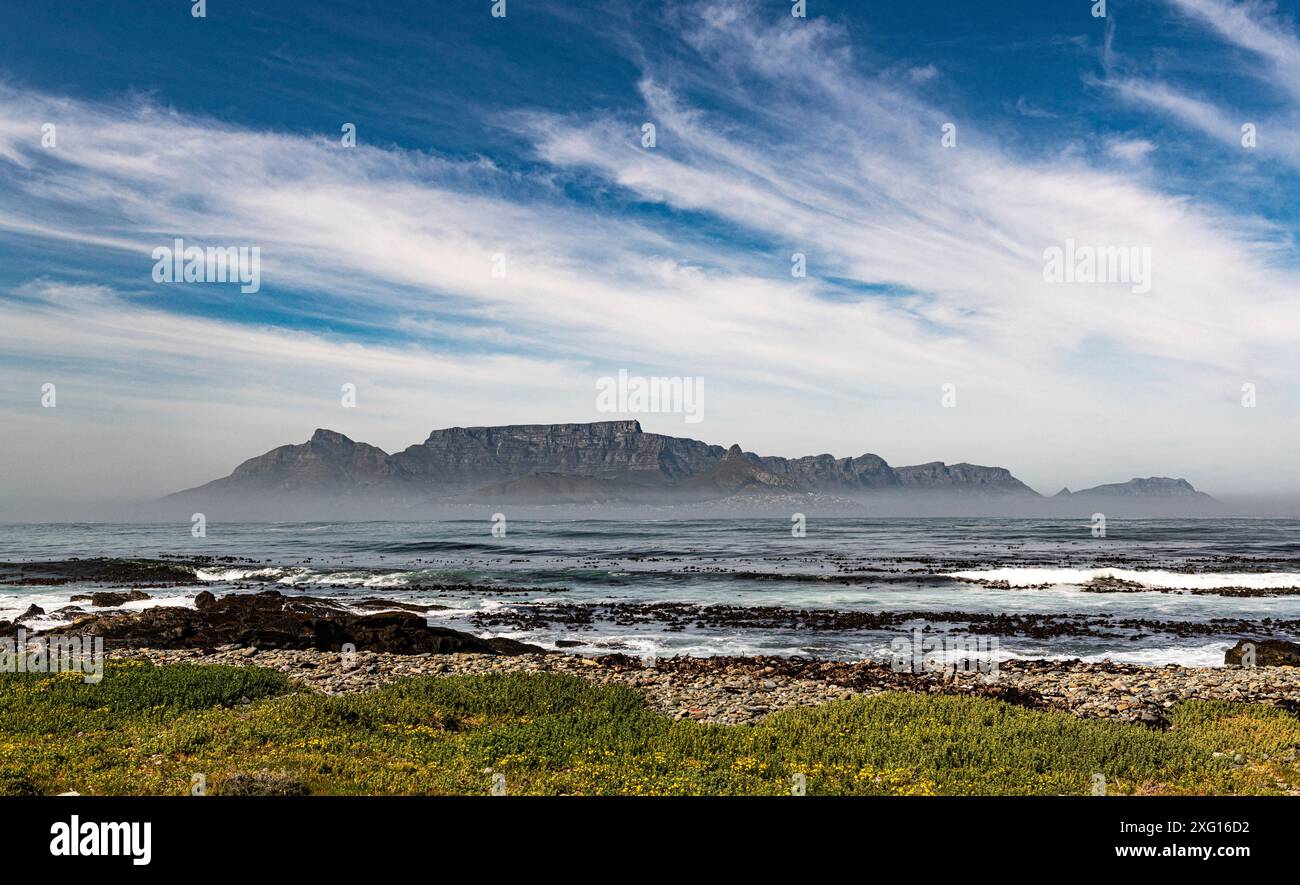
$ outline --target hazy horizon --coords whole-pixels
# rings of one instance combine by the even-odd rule
[[[49,521],[75,520],[78,508],[86,508],[88,513],[99,513],[98,519],[110,518],[115,513],[129,513],[136,508],[145,508],[174,493],[197,487],[228,475],[243,462],[284,445],[299,445],[307,442],[315,430],[324,429],[342,433],[357,442],[375,445],[374,441],[345,433],[336,427],[322,425],[306,431],[296,438],[252,452],[186,484],[129,494],[73,495],[64,497],[48,494],[39,494],[26,497],[10,494],[0,504],[0,521],[27,521],[14,516],[36,508],[45,513],[59,515]],[[1227,506],[1231,514],[1245,516],[1300,516],[1300,493],[1276,492],[1272,494],[1223,494],[1199,484],[1195,478],[1168,473],[1151,473],[1104,477],[1093,483],[1038,485],[1025,479],[1014,466],[1004,463],[988,463],[980,466],[1004,467],[1038,494],[1050,499],[1064,487],[1076,491],[1099,485],[1125,482],[1133,478],[1159,475],[1187,479],[1198,490],[1211,495]],[[722,442],[709,439],[703,434],[658,431],[648,427],[644,416],[633,416],[625,420],[638,420],[644,432],[695,439],[725,448],[735,442],[748,452],[760,455],[793,458],[826,453],[838,458],[871,454],[878,455],[894,468],[925,463],[929,461],[899,462],[880,452],[867,450],[848,453],[813,451],[790,453],[755,450],[740,440]],[[379,445],[388,455],[420,443],[434,430],[482,425],[452,424],[445,427],[434,427],[407,442],[390,448]],[[510,424],[523,425],[561,422],[519,421]],[[945,462],[949,464],[961,463],[965,459],[949,458]],[[211,460],[220,459],[219,453],[213,453]],[[620,418],[599,420],[624,420]]]

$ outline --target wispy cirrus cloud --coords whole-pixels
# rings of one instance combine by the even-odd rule
[[[1252,150],[1300,168],[1300,145],[1290,135],[1300,122],[1300,42],[1293,22],[1280,16],[1271,4],[1225,0],[1165,0],[1167,5],[1193,23],[1222,39],[1226,46],[1245,53],[1246,61],[1221,57],[1214,59],[1213,66],[1232,76],[1249,79],[1255,88],[1247,92],[1253,100],[1226,106],[1223,100],[1159,78],[1114,69],[1104,84],[1128,102],[1153,109],[1214,140],[1239,149],[1243,147],[1243,127],[1249,124],[1256,130]],[[1268,91],[1270,98],[1261,102],[1260,87]]]
[[[1266,405],[1295,397],[1300,310],[1288,232],[1250,212],[1191,194],[1167,192],[1135,162],[1159,150],[1154,134],[1112,139],[1103,163],[1067,150],[1026,157],[970,109],[937,106],[916,91],[945,75],[861,59],[847,32],[828,20],[765,20],[738,3],[678,6],[672,53],[639,52],[637,103],[600,111],[514,107],[496,120],[526,146],[526,158],[448,156],[233,125],[151,104],[77,100],[6,86],[0,94],[0,230],[27,252],[56,257],[74,243],[80,282],[50,277],[0,300],[0,354],[6,361],[10,445],[57,444],[27,393],[57,374],[103,407],[152,427],[184,414],[186,430],[161,430],[171,441],[203,439],[204,459],[173,457],[159,490],[209,479],[221,451],[286,442],[285,426],[330,425],[388,447],[416,441],[434,425],[592,419],[593,378],[619,366],[708,378],[707,422],[688,431],[772,454],[878,452],[897,464],[938,458],[1003,463],[1045,490],[1161,471],[1185,472],[1201,485],[1256,483],[1221,458],[1250,438],[1258,475],[1300,484],[1289,454],[1295,419],[1266,407],[1244,418],[1236,393],[1247,380],[1266,387]],[[261,247],[264,291],[256,300],[222,289],[164,289],[149,282],[150,250],[175,238]],[[1152,291],[1138,297],[1125,285],[1067,286],[1043,282],[1043,249],[1066,241],[1151,248]],[[1156,104],[1213,132],[1231,119],[1169,87],[1113,78],[1119,98]],[[340,411],[337,385],[360,378],[366,410]],[[959,408],[940,409],[939,385],[957,384]],[[41,123],[58,123],[58,149],[39,146]],[[808,278],[790,277],[793,252],[807,256]],[[641,146],[642,122],[657,126],[656,147]],[[650,429],[683,433],[689,428],[650,418]],[[957,147],[940,142],[946,123],[956,124]]]
[[[1300,98],[1300,41],[1295,32],[1295,22],[1279,15],[1275,4],[1248,0],[1237,2],[1230,0],[1167,0],[1173,7],[1211,29],[1229,43],[1255,54],[1267,62],[1266,67],[1257,72],[1260,77]]]

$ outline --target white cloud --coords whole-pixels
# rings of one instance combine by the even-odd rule
[[[1167,0],[1172,6],[1208,25],[1224,39],[1233,44],[1261,56],[1268,61],[1271,70],[1257,72],[1260,78],[1279,79],[1282,85],[1296,96],[1300,96],[1300,42],[1294,34],[1294,22],[1286,21],[1277,16],[1275,6],[1258,2],[1233,3],[1228,0]]]
[[[919,84],[928,82],[938,77],[940,73],[937,67],[932,64],[928,64],[911,68],[908,72],[909,79],[913,82]]]
[[[1124,98],[1135,103],[1145,104],[1174,117],[1186,124],[1218,140],[1229,143],[1237,142],[1240,136],[1240,122],[1210,102],[1194,97],[1158,81],[1148,81],[1132,78],[1118,78],[1105,83]]]
[[[1156,149],[1156,145],[1147,139],[1131,139],[1115,138],[1107,141],[1106,150],[1109,155],[1129,163],[1138,163],[1143,161],[1150,153]]]
[[[1169,5],[1208,27],[1233,46],[1253,54],[1256,62],[1235,67],[1233,74],[1253,75],[1261,85],[1281,90],[1293,105],[1282,113],[1270,113],[1262,118],[1256,106],[1228,108],[1167,82],[1135,76],[1115,75],[1102,82],[1128,102],[1151,108],[1237,151],[1243,151],[1243,125],[1254,125],[1257,136],[1252,150],[1300,169],[1300,145],[1290,134],[1300,126],[1300,109],[1294,103],[1300,96],[1300,44],[1292,23],[1277,17],[1272,7],[1256,2],[1234,3],[1227,0],[1165,0]]]

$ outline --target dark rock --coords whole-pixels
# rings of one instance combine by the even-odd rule
[[[0,583],[45,586],[56,586],[74,582],[93,582],[120,585],[152,586],[191,585],[199,583],[193,567],[187,564],[146,559],[91,558],[38,562],[0,562]]]
[[[788,630],[804,633],[866,630],[898,630],[920,620],[933,625],[948,624],[957,633],[999,636],[1025,636],[1040,640],[1065,636],[1116,639],[1159,633],[1184,637],[1219,636],[1261,629],[1258,624],[1240,619],[1213,619],[1205,623],[1182,620],[1167,621],[1080,614],[940,611],[878,611],[788,608],[772,606],[703,605],[687,602],[663,601],[651,603],[583,603],[537,602],[526,606],[483,609],[471,615],[474,626],[483,629],[552,630],[562,626],[567,631],[590,630],[599,622],[624,626],[643,625],[677,633],[690,629],[723,628],[727,630]],[[1284,635],[1300,631],[1300,620],[1274,619],[1267,628]]]
[[[421,604],[409,603],[379,598],[366,598],[355,602],[349,601],[351,607],[369,610],[382,611],[396,610],[417,613],[423,613],[427,611],[448,608],[442,605],[419,603]]]
[[[1109,576],[1096,576],[1091,579],[1081,589],[1085,592],[1107,593],[1150,592],[1151,589],[1137,582]]]
[[[14,623],[18,623],[31,618],[45,615],[45,611],[38,606],[32,604],[21,614],[16,618]]]
[[[142,591],[134,589],[130,591],[106,591],[74,595],[69,598],[71,602],[87,601],[97,607],[114,607],[119,606],[127,602],[147,600],[150,596]]]
[[[1252,643],[1255,647],[1255,666],[1300,666],[1300,644],[1282,640],[1260,639],[1240,640],[1225,653],[1225,665],[1242,667],[1247,643]]]
[[[423,616],[403,610],[360,615],[333,601],[307,596],[289,598],[276,590],[216,597],[204,590],[196,599],[196,608],[154,607],[137,612],[92,614],[77,620],[67,629],[104,638],[106,648],[206,648],[229,645],[268,649],[311,649],[337,651],[350,642],[360,652],[385,652],[405,654],[467,652],[509,654],[540,652],[544,649],[505,638],[485,639],[451,629],[430,626]]]

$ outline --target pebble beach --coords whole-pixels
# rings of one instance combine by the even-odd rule
[[[346,657],[336,652],[224,646],[213,650],[145,648],[115,651],[112,658],[141,660],[157,664],[217,664],[266,667],[280,671],[309,689],[334,694],[371,691],[388,682],[407,677],[526,672],[566,673],[603,684],[623,684],[643,693],[650,708],[673,718],[721,724],[751,724],[776,711],[893,691],[968,693],[994,697],[1029,706],[1065,711],[1081,717],[1134,721],[1161,728],[1165,711],[1181,700],[1194,699],[1263,703],[1300,710],[1300,668],[1280,666],[1246,668],[1165,666],[1161,667],[1070,661],[1008,661],[991,673],[969,673],[953,670],[918,673],[896,672],[888,664],[791,658],[679,657],[642,660],[621,655],[590,657],[552,653],[509,656],[471,653],[407,654],[359,652]]]

